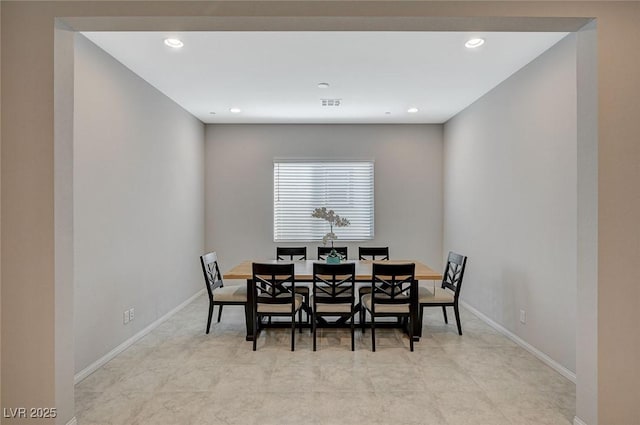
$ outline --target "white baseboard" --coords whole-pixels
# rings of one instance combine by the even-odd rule
[[[539,350],[488,317],[464,301],[460,301],[460,304],[483,321],[496,330],[501,333],[526,350],[553,369],[569,380],[574,383],[576,382],[576,377],[575,373],[566,368],[551,358],[546,354]],[[582,425],[582,421],[576,423]]]
[[[573,425],[587,425],[586,422],[582,421],[581,419],[576,416],[575,416],[573,421]]]
[[[85,368],[74,376],[74,383],[77,384],[129,347],[156,328],[161,324],[193,301],[204,293],[205,289],[204,288],[185,301],[131,337],[99,359]]]
[[[77,420],[75,416],[65,425],[77,425]]]

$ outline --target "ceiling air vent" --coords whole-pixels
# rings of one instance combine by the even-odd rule
[[[341,105],[341,99],[321,99],[321,105],[324,107],[337,107]]]

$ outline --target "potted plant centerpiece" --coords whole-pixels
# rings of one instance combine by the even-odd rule
[[[327,257],[327,263],[340,263],[340,255],[334,250],[334,240],[339,239],[332,229],[335,227],[346,227],[350,225],[349,220],[338,215],[332,210],[325,207],[320,208],[315,208],[312,213],[312,217],[322,219],[328,222],[330,226],[330,230],[322,239],[324,245],[326,245],[328,241],[331,241],[331,250]]]

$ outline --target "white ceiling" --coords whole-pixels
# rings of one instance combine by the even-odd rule
[[[567,33],[491,32],[487,33],[445,32],[192,32],[176,33],[154,32],[84,32],[83,34],[130,69],[205,123],[444,123],[564,37]],[[463,44],[471,37],[483,37],[487,43],[474,50],[466,49]],[[172,49],[162,42],[168,37],[178,38],[185,43],[181,49]],[[341,99],[340,107],[322,107],[320,99]],[[319,82],[330,83],[329,89],[317,88]],[[242,108],[242,113],[234,114],[228,110],[233,107]],[[407,114],[409,107],[418,107],[419,113]]]

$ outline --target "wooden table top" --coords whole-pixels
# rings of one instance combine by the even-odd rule
[[[245,260],[222,275],[224,279],[252,279],[252,262],[267,263],[280,263],[284,264],[293,263],[295,266],[295,277],[299,280],[312,280],[313,276],[313,263],[320,262],[324,262],[320,260],[287,261],[265,260]],[[372,263],[377,263],[394,264],[415,263],[415,280],[441,280],[442,276],[440,272],[435,271],[426,265],[418,261],[412,260],[388,260],[382,261],[360,260],[346,260],[342,263],[356,263],[356,280],[370,281],[372,277]]]

